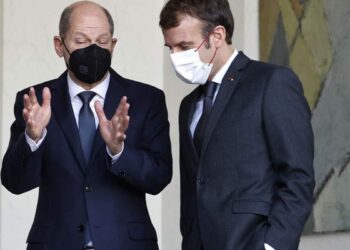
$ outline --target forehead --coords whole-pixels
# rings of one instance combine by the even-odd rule
[[[183,15],[185,16],[180,17],[180,24],[176,27],[165,30],[163,30],[164,39],[166,44],[172,46],[182,42],[195,42],[202,39],[202,29],[203,23],[199,19],[192,17],[188,15]]]
[[[94,36],[106,33],[110,34],[110,25],[107,18],[106,14],[104,13],[102,9],[96,6],[80,6],[75,8],[70,17],[70,23],[69,32],[72,36],[77,33],[81,33],[85,34],[89,36]]]

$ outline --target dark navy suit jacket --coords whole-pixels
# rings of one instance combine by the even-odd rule
[[[310,110],[304,97],[302,87],[296,75],[290,69],[251,60],[240,52],[231,65],[224,78],[212,109],[206,128],[202,146],[202,155],[199,157],[195,150],[189,128],[200,93],[199,87],[183,99],[179,116],[180,136],[181,205],[181,232],[183,237],[182,250],[200,250],[202,245],[205,250],[264,250],[264,242],[269,244],[277,250],[296,250],[303,227],[312,207],[314,182],[313,161],[313,136],[310,120]]]
[[[28,89],[18,93],[15,105],[15,115],[16,119],[11,128],[11,136],[9,146],[3,160],[1,179],[4,186],[13,193],[20,194],[39,186],[39,196],[35,218],[27,240],[29,250],[77,250],[83,247],[85,224],[88,218],[91,228],[94,245],[96,250],[158,250],[156,233],[149,216],[145,200],[145,193],[157,194],[170,182],[172,174],[172,164],[167,111],[163,92],[153,87],[123,78],[111,69],[111,78],[104,105],[104,110],[108,119],[113,116],[122,96],[127,96],[130,104],[130,125],[128,129],[123,153],[116,163],[112,165],[111,160],[106,151],[106,146],[97,129],[90,165],[85,166],[78,131],[73,113],[67,86],[67,73],[63,74],[57,79],[35,86],[36,94],[40,99],[43,87],[50,87],[52,98],[51,102],[52,114],[47,130],[47,136],[37,151],[32,153],[24,137],[25,124],[22,117],[23,95],[28,92]]]

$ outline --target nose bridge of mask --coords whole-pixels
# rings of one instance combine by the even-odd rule
[[[96,56],[98,52],[97,51],[97,46],[99,46],[95,43],[92,44],[86,47],[82,48],[83,49],[89,48],[93,49],[94,52],[93,53],[94,56]],[[73,52],[74,54],[74,51],[70,52],[65,43],[63,37],[61,37],[62,41],[62,43],[64,47],[70,56]]]
[[[194,62],[201,62],[198,51],[195,50],[197,49],[190,49],[185,51],[174,53],[173,53],[170,55],[174,66],[178,66],[183,65],[190,64]]]
[[[187,83],[196,84],[204,84],[206,81],[211,71],[212,65],[202,62],[199,56],[199,52],[194,49],[184,51],[171,54],[171,60],[176,73],[178,77]]]

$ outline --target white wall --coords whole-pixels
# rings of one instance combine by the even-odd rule
[[[234,45],[238,50],[242,50],[250,58],[255,60],[259,59],[259,29],[258,0],[251,0],[247,1],[237,0],[229,0],[230,4],[233,14],[235,22],[235,30],[233,36],[233,41]]]

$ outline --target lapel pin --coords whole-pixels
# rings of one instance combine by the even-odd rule
[[[233,82],[234,81],[234,77],[233,76],[229,76],[228,79],[229,81]]]

